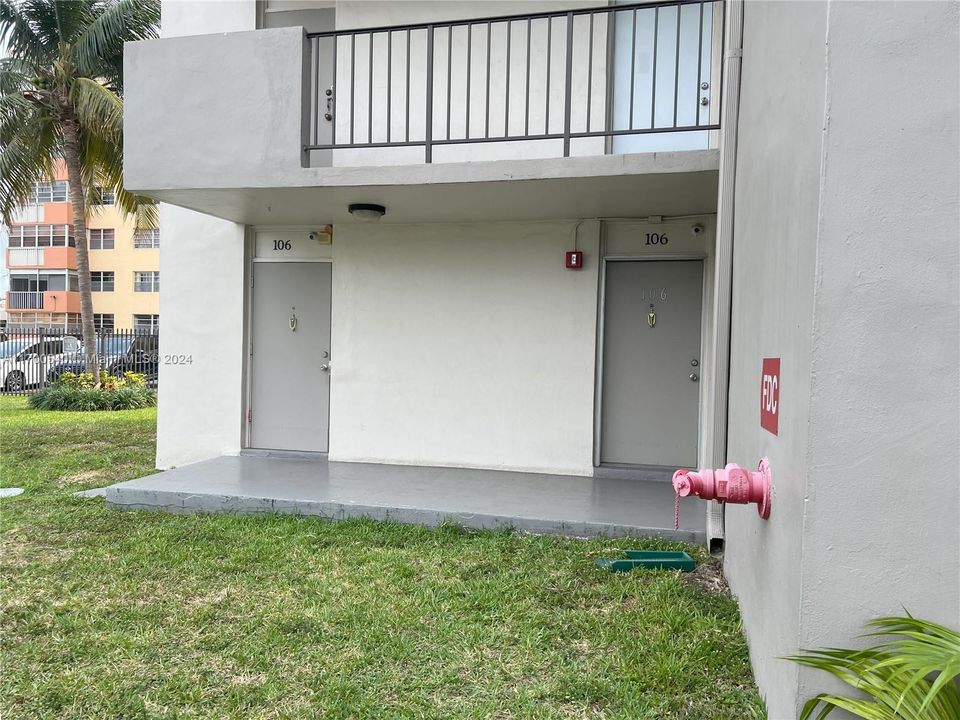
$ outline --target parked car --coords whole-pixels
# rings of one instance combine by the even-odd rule
[[[157,381],[159,360],[157,335],[118,335],[102,337],[97,340],[97,352],[102,370],[113,376],[122,376],[126,371],[145,375],[149,384],[153,384]],[[85,350],[81,347],[78,352],[68,356],[50,368],[47,374],[47,382],[53,382],[66,372],[81,374],[85,372]]]
[[[3,389],[10,392],[20,391],[29,387],[42,385],[48,369],[56,365],[79,348],[79,340],[71,335],[61,337],[40,339],[34,338],[22,338],[11,340],[0,341],[0,377]]]

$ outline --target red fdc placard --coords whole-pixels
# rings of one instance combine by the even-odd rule
[[[760,394],[760,426],[774,435],[778,435],[778,421],[780,405],[780,358],[763,358],[762,363]]]

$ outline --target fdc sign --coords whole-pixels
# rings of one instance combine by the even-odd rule
[[[774,435],[778,435],[778,421],[780,405],[780,358],[763,358],[762,365],[760,396],[760,426]]]

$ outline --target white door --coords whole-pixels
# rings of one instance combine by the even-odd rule
[[[703,261],[608,261],[606,267],[604,305],[600,463],[694,467],[697,461]]]
[[[330,374],[330,333],[331,267],[330,263],[304,262],[255,262],[253,272],[252,337],[250,422],[251,426],[250,445],[255,448],[326,452],[328,448]]]

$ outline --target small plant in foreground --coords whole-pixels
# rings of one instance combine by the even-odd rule
[[[134,409],[154,406],[156,402],[156,393],[147,387],[144,375],[130,372],[124,373],[123,377],[116,377],[101,371],[99,388],[95,382],[92,374],[87,373],[78,375],[70,372],[63,374],[58,380],[28,398],[31,405],[35,409],[77,411],[118,410]]]
[[[957,720],[960,716],[960,693],[955,680],[960,674],[960,634],[939,624],[909,617],[880,617],[867,624],[878,629],[866,637],[893,637],[863,650],[828,648],[804,651],[804,654],[787,658],[802,665],[829,672],[852,687],[867,695],[869,700],[822,693],[806,701],[799,720],[807,720],[822,705],[816,720],[821,720],[838,707],[866,720]]]

